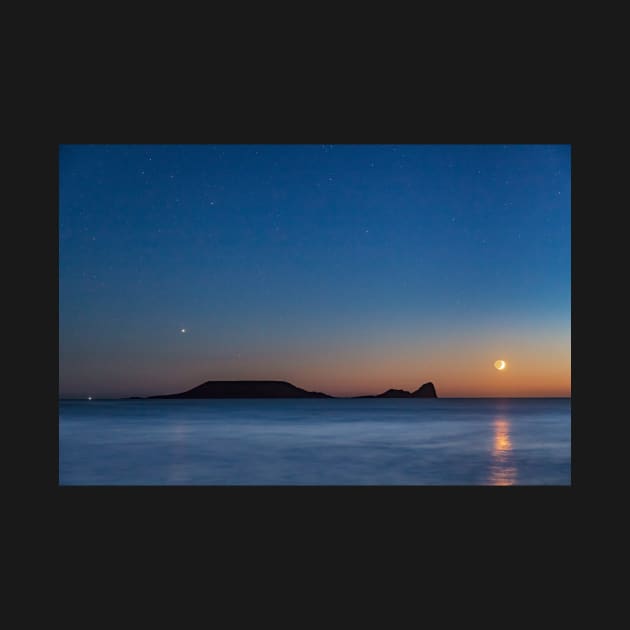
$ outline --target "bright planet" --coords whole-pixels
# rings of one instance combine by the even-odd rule
[[[498,370],[504,370],[506,366],[506,362],[503,360],[497,360],[496,362],[495,360],[494,367]]]

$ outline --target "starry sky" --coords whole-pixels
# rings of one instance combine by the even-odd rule
[[[569,145],[317,145],[60,145],[59,154],[59,392],[61,397],[141,396],[184,391],[206,380],[257,379],[285,380],[303,388],[338,395],[378,394],[390,388],[413,390],[432,380],[440,397],[491,396],[571,396],[571,150]],[[508,362],[500,373],[493,365],[498,358]]]

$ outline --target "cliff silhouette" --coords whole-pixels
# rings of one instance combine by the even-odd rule
[[[208,381],[196,387],[180,393],[150,396],[149,399],[200,399],[225,398],[336,398],[324,393],[307,391],[284,381],[250,380],[252,381]],[[390,389],[379,395],[358,396],[353,398],[437,398],[437,394],[432,381],[424,384],[412,393],[405,390]]]

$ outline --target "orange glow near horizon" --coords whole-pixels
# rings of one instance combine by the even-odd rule
[[[404,343],[391,338],[385,339],[376,346],[364,344],[358,339],[356,343],[340,342],[333,353],[328,347],[283,347],[272,355],[253,351],[242,356],[232,355],[213,360],[210,346],[199,345],[195,355],[172,356],[168,348],[164,348],[164,359],[170,368],[166,372],[159,363],[149,366],[141,355],[130,357],[122,374],[117,358],[88,360],[80,366],[81,384],[63,374],[67,391],[98,395],[140,396],[184,391],[209,380],[284,380],[309,391],[319,391],[335,396],[377,395],[391,388],[413,391],[429,380],[435,385],[438,397],[571,397],[571,360],[570,335],[561,330],[533,331],[526,337],[496,333],[479,333],[473,338],[462,335]],[[510,362],[507,369],[499,371],[493,366],[499,356]],[[104,391],[102,383],[108,383],[108,389]],[[89,381],[83,375],[90,374]]]
[[[301,361],[287,370],[295,379],[295,384],[306,389],[314,389],[334,395],[351,395],[378,394],[391,388],[413,391],[427,381],[434,382],[438,397],[571,397],[571,353],[570,334],[561,330],[532,330],[529,335],[522,337],[506,333],[486,331],[472,338],[463,335],[406,344],[402,342],[381,345],[377,348],[364,349],[358,346],[340,346],[338,355],[320,353],[308,361]],[[499,356],[508,364],[504,370],[498,370],[493,366]]]
[[[570,348],[568,343],[566,347],[553,348],[546,353],[541,350],[514,348],[511,353],[509,367],[499,371],[493,366],[492,351],[475,353],[444,348],[430,353],[416,355],[410,351],[395,356],[383,354],[377,357],[363,352],[357,356],[324,357],[320,360],[298,366],[290,372],[295,374],[295,385],[340,396],[379,394],[390,388],[413,391],[427,381],[434,382],[438,397],[571,397],[571,367]]]

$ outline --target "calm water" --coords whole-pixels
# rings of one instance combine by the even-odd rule
[[[485,399],[285,400],[211,400],[59,401],[59,482],[63,485],[157,485],[277,485],[283,484],[364,485],[515,485],[570,484],[570,399]]]

